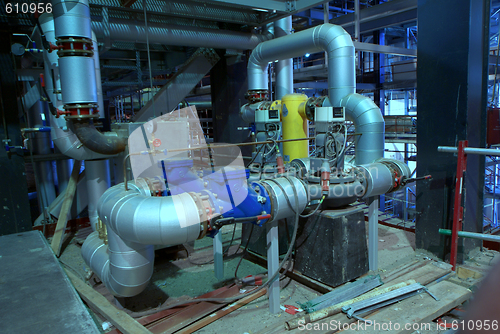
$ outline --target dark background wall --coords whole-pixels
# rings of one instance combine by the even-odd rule
[[[450,252],[450,238],[438,235],[438,228],[450,228],[453,217],[453,201],[457,163],[456,155],[437,152],[437,146],[458,146],[458,141],[468,139],[470,147],[485,147],[485,132],[489,39],[489,0],[418,0],[418,55],[417,76],[418,98],[417,145],[417,176],[431,174],[434,179],[430,182],[417,182],[417,204],[416,247],[429,251],[443,258]],[[469,155],[465,185],[466,191],[464,230],[475,232],[482,232],[483,192],[484,186],[484,156]],[[460,241],[459,251],[466,253],[481,244],[476,240]]]

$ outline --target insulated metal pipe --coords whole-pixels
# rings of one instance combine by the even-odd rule
[[[384,153],[385,139],[385,125],[384,120],[379,108],[369,97],[354,93],[346,96],[341,100],[340,105],[346,108],[346,117],[354,123],[356,131],[359,135],[355,136],[355,160],[357,165],[370,163],[378,159],[383,157]]]
[[[85,261],[100,278],[115,296],[126,297],[134,296],[144,290],[150,280],[154,263],[154,245],[175,245],[196,240],[200,235],[202,229],[200,216],[198,207],[192,197],[187,193],[165,197],[152,197],[146,182],[132,182],[128,183],[129,192],[125,190],[123,183],[109,188],[101,197],[98,204],[98,214],[102,221],[106,224],[109,243],[107,248],[99,238],[96,231],[88,237],[82,247],[82,255]]]
[[[44,211],[45,207],[48,207],[51,202],[55,200],[56,196],[52,166],[52,161],[44,161],[42,162],[35,162],[33,167],[36,174],[37,186],[37,196],[40,212]],[[40,155],[51,154],[50,141],[50,135],[46,132],[35,132],[30,134],[29,135],[33,154]],[[38,128],[44,126],[43,121],[49,114],[46,110],[46,105],[41,101],[37,101],[28,111],[29,123],[30,127]]]
[[[384,147],[384,121],[379,108],[367,98],[355,93],[355,50],[350,36],[342,27],[329,24],[323,24],[303,31],[261,43],[253,50],[247,66],[249,90],[256,91],[267,90],[267,66],[269,62],[301,56],[306,52],[312,52],[326,51],[328,55],[328,95],[330,104],[335,107],[346,106],[346,117],[355,123],[356,131],[360,134],[356,140],[356,164],[369,163],[383,157]]]
[[[117,236],[112,230],[108,230],[108,245],[104,244],[103,240],[99,239],[99,232],[94,232],[89,235],[82,246],[82,256],[84,260],[95,274],[99,277],[112,294],[118,297],[131,297],[136,295],[143,291],[149,283],[153,271],[154,263],[154,246],[150,245],[143,245],[124,241]]]
[[[88,197],[88,215],[92,229],[95,231],[97,226],[98,221],[97,204],[100,198],[110,186],[109,161],[104,159],[100,160],[85,161],[85,168]]]
[[[99,56],[97,38],[94,32],[92,30],[92,42],[94,53],[93,57],[94,63],[96,86],[97,101],[99,114],[99,118],[105,118],[105,117],[102,86],[101,81],[100,60]]]
[[[92,151],[85,147],[80,141],[76,135],[68,125],[64,117],[56,118],[54,115],[50,114],[51,137],[54,144],[62,153],[76,160],[85,160],[106,158],[106,156]],[[49,53],[44,50],[44,74],[46,90],[50,100],[57,109],[62,110],[63,106],[61,91],[61,86],[58,62],[59,57],[56,52]],[[52,14],[44,13],[39,17],[39,21],[47,41],[53,44],[56,43],[54,22]]]
[[[330,103],[334,106],[340,106],[341,99],[346,96],[355,92],[355,70],[354,47],[350,36],[342,27],[330,24],[324,24],[309,29],[261,43],[252,51],[247,69],[249,90],[267,90],[268,81],[267,76],[267,66],[269,62],[301,56],[308,52],[312,53],[322,51],[328,52],[328,71],[329,95]]]
[[[276,65],[276,93],[275,100],[281,100],[282,97],[288,94],[292,94],[294,92],[293,87],[293,61],[292,57],[287,59],[283,59],[278,61]],[[290,35],[292,30],[292,18],[293,17],[289,16],[282,19],[275,21],[274,26],[274,32],[275,38]]]
[[[167,24],[161,24],[148,23],[148,29],[147,31],[149,43],[166,44],[176,46],[207,47],[221,49],[236,49],[243,50],[252,49],[260,43],[273,38],[270,33],[260,35],[256,34],[225,30],[211,29],[189,26],[182,26]],[[146,39],[146,29],[143,23],[117,20],[106,25],[104,22],[92,21],[92,28],[95,32],[98,38],[104,38],[106,29],[109,31],[109,37],[111,40],[143,43]]]
[[[359,198],[363,196],[365,192],[365,187],[358,181],[353,181],[355,182],[332,184],[330,184],[328,194],[325,199],[336,199],[355,198]],[[307,187],[309,196],[309,200],[317,200],[323,197],[321,184],[309,184]]]
[[[298,206],[299,213],[303,211],[307,205],[308,201],[308,195],[306,186],[302,181],[295,177],[282,177],[274,179],[264,179],[259,182],[264,185],[272,201],[271,207],[272,207],[272,221],[277,221],[277,220],[293,216],[293,212]],[[294,187],[298,197],[298,203],[295,202]],[[289,201],[292,207],[288,204]]]
[[[123,183],[109,188],[99,200],[98,209],[99,216],[109,229],[113,230],[121,237],[126,240],[143,244],[166,245],[176,245],[195,240],[199,237],[201,230],[198,207],[192,197],[187,193],[163,197],[151,197],[147,186],[139,187],[133,182],[128,182],[129,191],[126,191]]]

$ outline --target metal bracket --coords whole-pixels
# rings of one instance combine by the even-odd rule
[[[352,318],[361,319],[358,315],[380,308],[397,302],[415,295],[420,293],[427,289],[419,283],[415,283],[408,286],[404,287],[361,301],[342,307],[342,312],[346,313],[348,318]],[[367,320],[362,319],[363,322]]]
[[[286,10],[289,12],[295,11],[296,9],[296,0],[288,0],[290,1],[286,1]]]

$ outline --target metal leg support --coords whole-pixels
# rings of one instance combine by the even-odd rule
[[[214,266],[214,270],[215,276],[218,280],[222,280],[224,277],[223,251],[222,236],[222,232],[220,231],[214,236],[213,240],[213,244]]]
[[[375,196],[376,197],[370,197],[368,201],[369,205],[369,234],[368,249],[369,265],[369,269],[374,271],[378,269],[378,233],[379,197]]]
[[[278,222],[277,221],[266,224],[267,232],[267,252],[268,274],[269,279],[278,270],[279,266],[279,255]],[[280,297],[279,274],[276,279],[269,285],[268,289],[269,301],[269,305],[270,313],[275,314],[280,311]]]

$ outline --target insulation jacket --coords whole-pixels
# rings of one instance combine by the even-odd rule
[[[77,120],[72,122],[74,129],[75,134],[83,145],[90,150],[97,153],[107,155],[112,155],[117,154],[125,150],[127,143],[127,138],[120,136],[107,136],[101,133],[87,122]]]
[[[85,261],[99,277],[115,296],[126,297],[134,296],[143,291],[151,278],[154,262],[154,245],[175,245],[196,240],[200,234],[200,219],[198,207],[191,196],[187,193],[165,197],[151,197],[147,186],[129,182],[127,192],[123,183],[109,188],[100,199],[97,210],[102,221],[106,224],[109,244],[105,245],[96,232],[88,237],[82,247],[82,255]]]
[[[92,28],[99,38],[104,37],[108,34],[111,41],[123,41],[143,43],[146,39],[146,30],[148,35],[148,39],[150,43],[154,43],[181,46],[214,48],[219,49],[232,49],[247,50],[253,48],[262,42],[271,39],[272,35],[268,33],[262,35],[235,31],[213,29],[189,26],[183,26],[177,25],[148,23],[148,30],[142,22],[118,20],[108,23],[92,21]]]
[[[342,27],[330,24],[324,24],[309,29],[261,43],[252,51],[247,68],[248,76],[249,90],[268,90],[268,75],[267,70],[269,62],[301,56],[307,52],[311,53],[323,51],[327,51],[328,63],[328,91],[329,103],[335,107],[345,106],[346,110],[346,118],[354,122],[356,130],[360,135],[356,137],[356,164],[370,163],[383,157],[384,143],[384,121],[379,108],[368,98],[355,93],[355,50],[350,36]]]

